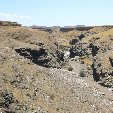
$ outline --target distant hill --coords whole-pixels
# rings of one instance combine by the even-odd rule
[[[0,21],[0,26],[21,26],[21,24],[19,24],[16,22],[4,21]]]

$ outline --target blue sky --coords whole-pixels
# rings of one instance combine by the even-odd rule
[[[113,26],[113,0],[1,0],[0,3],[0,20],[3,20],[16,21],[24,25],[30,26],[31,25],[36,25],[53,26],[58,25],[63,26],[67,26],[81,25],[107,25],[112,24]]]

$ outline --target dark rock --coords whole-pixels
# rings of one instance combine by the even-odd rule
[[[1,96],[2,96],[2,102],[0,104],[3,108],[4,107],[9,108],[10,105],[12,105],[10,104],[14,102],[12,93],[8,92],[9,91],[4,91]]]
[[[100,79],[100,77],[97,73],[97,69],[95,67],[95,63],[93,61],[92,67],[93,73],[93,77],[96,82],[98,82]]]
[[[64,61],[64,53],[59,51],[56,51],[57,56],[59,60]]]
[[[71,45],[75,45],[78,41],[78,39],[73,39],[69,42]]]
[[[112,68],[113,66],[113,59],[109,57],[109,61],[110,61]]]
[[[84,37],[85,39],[85,35],[81,34],[82,35],[78,36],[81,41]]]
[[[18,55],[24,56],[24,57],[29,59],[34,63],[41,66],[49,68],[50,67],[56,68],[60,68],[61,64],[62,66],[61,62],[65,60],[64,59],[63,56],[64,58],[64,53],[57,50],[56,49],[56,53],[50,53],[48,50],[41,48],[38,50],[33,50],[30,48],[18,48],[20,49],[15,49],[16,52],[20,54]]]
[[[19,49],[15,49],[16,52],[20,54],[18,55],[24,56],[24,57],[29,59],[32,60],[33,63],[43,66],[45,66],[45,67],[49,65],[47,65],[48,63],[51,59],[48,55],[48,53],[45,49],[41,48],[38,50],[33,50],[29,48],[21,48]]]
[[[74,58],[76,56],[81,56],[79,57],[84,56],[88,55],[88,53],[86,49],[81,47],[83,46],[80,44],[81,45],[76,45],[71,47],[70,50],[70,58]]]
[[[92,56],[96,56],[97,52],[98,54],[99,47],[98,47],[91,43],[89,46],[89,48],[92,48]]]

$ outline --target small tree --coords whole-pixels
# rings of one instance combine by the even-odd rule
[[[68,67],[68,71],[72,71],[74,69],[71,67],[72,66]]]
[[[81,77],[85,77],[86,76],[84,72],[85,71],[80,71],[79,76]]]

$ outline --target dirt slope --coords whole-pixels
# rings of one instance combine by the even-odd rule
[[[14,50],[20,48],[30,48],[33,50],[39,50],[39,48],[45,48],[52,54],[55,59],[56,57],[55,51],[58,49],[55,43],[62,39],[62,44],[68,43],[73,37],[76,33],[84,33],[80,31],[72,31],[65,33],[58,31],[53,31],[52,34],[44,31],[34,30],[30,28],[20,27],[1,27],[0,30],[0,112],[5,113],[113,113],[113,95],[111,91],[101,86],[91,79],[86,77],[84,78],[80,77],[78,72],[72,72],[62,69],[51,68],[47,68],[40,66],[36,64],[26,57],[20,55]],[[30,55],[32,54],[26,53]],[[86,33],[87,35],[87,30]]]

